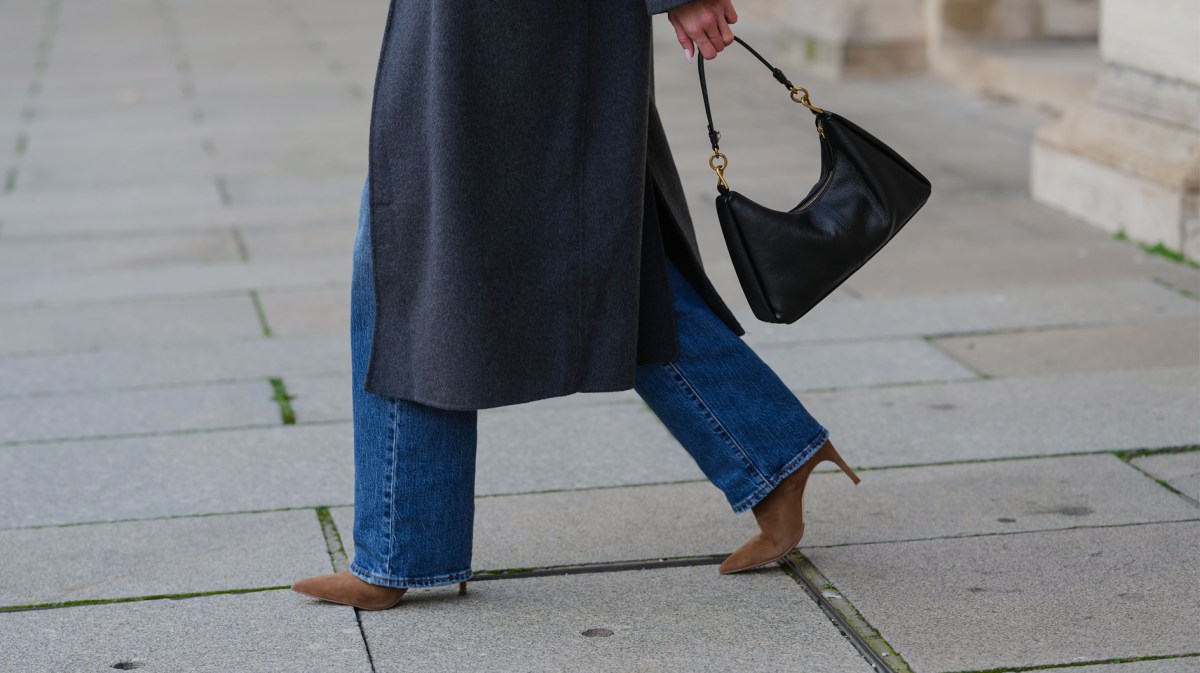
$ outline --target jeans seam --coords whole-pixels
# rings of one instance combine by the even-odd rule
[[[424,587],[438,586],[467,580],[474,575],[470,568],[445,574],[420,577],[384,577],[368,571],[361,567],[355,562],[351,562],[349,569],[358,578],[370,583],[397,588]]]
[[[765,484],[741,500],[733,507],[734,513],[740,513],[749,509],[760,500],[784,479],[808,461],[825,442],[829,436],[829,430],[822,427],[814,439],[809,442],[799,453],[767,480]]]
[[[757,476],[762,483],[767,484],[767,478],[753,462],[745,450],[729,432],[707,403],[701,396],[681,369],[673,362],[669,362],[664,365],[673,370],[677,376],[673,377],[681,384],[698,404],[702,411],[716,427],[718,433],[726,442],[737,450],[744,462]]]
[[[388,550],[384,565],[389,573],[392,568],[395,536],[394,531],[396,492],[395,494],[396,472],[398,461],[396,455],[399,432],[399,414],[397,410],[398,401],[389,400],[389,409],[391,417],[391,436],[389,440],[389,460],[391,464],[388,473],[388,482],[386,486],[388,497],[389,516],[388,523]]]

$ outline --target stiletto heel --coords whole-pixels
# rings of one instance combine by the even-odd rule
[[[857,485],[861,480],[843,459],[830,442],[826,441],[802,466],[779,482],[771,492],[752,508],[761,531],[726,558],[719,567],[720,574],[728,574],[761,567],[779,560],[799,544],[804,532],[804,515],[803,504],[807,480],[817,465],[825,461],[833,462]]]
[[[462,596],[467,594],[467,581],[463,581],[459,583],[459,590],[458,595]]]
[[[824,448],[828,447],[828,455],[819,459],[824,460],[828,460],[835,463],[852,481],[855,485],[859,484],[861,480],[853,470],[848,465],[832,445],[827,443]],[[818,457],[814,455],[814,460]]]

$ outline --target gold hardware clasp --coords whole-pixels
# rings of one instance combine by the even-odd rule
[[[813,105],[810,100],[809,92],[806,88],[800,87],[793,87],[790,94],[793,101],[803,105],[816,114],[820,114],[824,112],[824,110]],[[797,94],[801,94],[798,98]]]
[[[725,189],[729,190],[729,185],[723,174],[725,169],[728,165],[728,160],[727,156],[714,148],[714,154],[710,157],[708,162],[710,167],[717,175],[720,183]],[[720,164],[715,163],[718,159],[722,160]]]

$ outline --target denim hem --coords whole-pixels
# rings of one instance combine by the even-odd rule
[[[404,588],[431,587],[457,583],[468,580],[473,574],[471,569],[459,571],[452,573],[434,576],[411,578],[387,578],[376,575],[365,570],[352,562],[349,567],[350,572],[360,579],[373,584],[397,588]]]
[[[777,484],[807,462],[825,442],[829,436],[829,430],[822,427],[815,438],[810,442],[791,460],[779,470],[765,483],[748,496],[744,498],[737,504],[733,506],[733,511],[736,515],[750,509],[768,495]]]

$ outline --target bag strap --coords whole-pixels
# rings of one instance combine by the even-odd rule
[[[698,75],[706,114],[708,135],[714,153],[709,159],[709,167],[717,173],[719,180],[719,186],[727,190],[729,186],[723,174],[728,164],[728,157],[719,150],[720,133],[714,127],[706,81],[704,66],[705,58],[698,51]],[[792,100],[807,107],[815,115],[820,115],[825,111],[811,104],[808,89],[794,86],[781,69],[774,66],[739,37],[734,36],[734,40],[741,45],[766,66],[776,80],[789,90]],[[824,130],[818,118],[817,123],[818,132],[824,138]],[[719,158],[721,164],[716,163]]]

